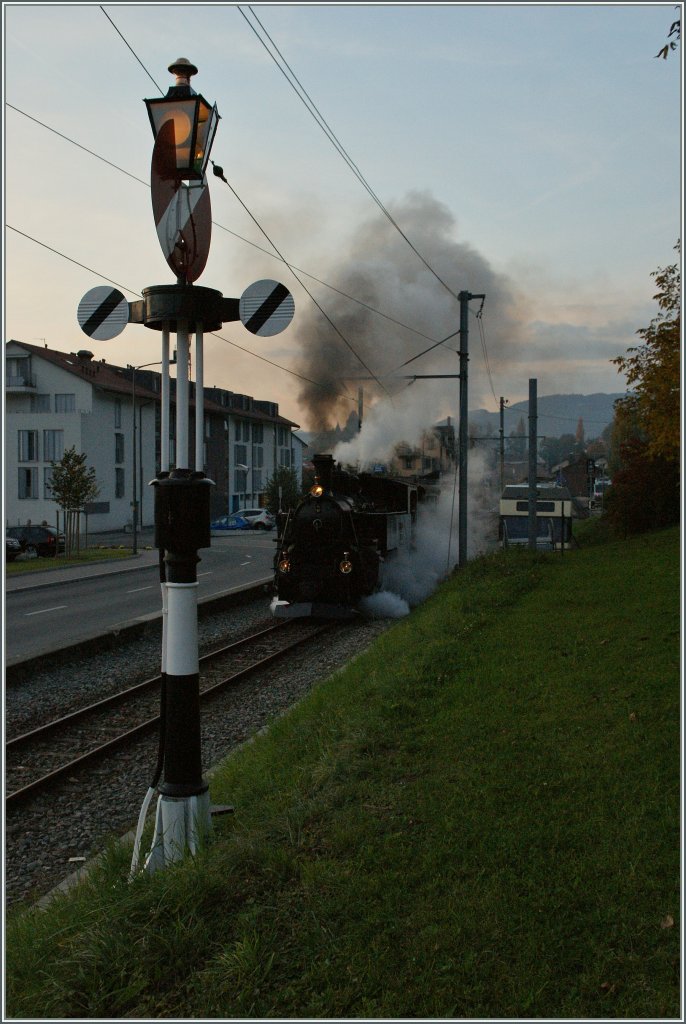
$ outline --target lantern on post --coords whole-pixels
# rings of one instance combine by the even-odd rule
[[[212,107],[201,94],[197,94],[190,84],[190,78],[197,73],[198,68],[185,58],[180,58],[167,68],[176,78],[175,85],[170,87],[165,97],[145,100],[155,140],[164,124],[171,121],[173,125],[175,164],[175,176],[182,180],[203,180],[220,116],[215,103]]]

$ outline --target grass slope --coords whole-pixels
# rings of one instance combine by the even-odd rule
[[[196,860],[127,885],[128,856],[115,848],[92,880],[43,911],[11,917],[7,927],[7,1008],[11,1016],[276,1017],[626,1017],[679,1017],[679,534],[674,530],[584,549],[562,559],[525,552],[501,553],[476,561],[445,584],[431,600],[382,636],[373,648],[317,688],[290,713],[227,761],[213,781],[213,800],[236,804],[236,814],[216,827],[214,840]]]

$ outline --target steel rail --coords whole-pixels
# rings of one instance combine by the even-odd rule
[[[85,706],[18,736],[6,741],[5,748],[6,753],[18,748],[25,743],[32,742],[47,736],[59,728],[73,724],[87,715],[122,703],[127,699],[139,695],[161,684],[161,675],[157,675],[93,703]],[[203,665],[234,650],[238,650],[253,641],[282,628],[285,623],[277,623],[269,626],[222,648],[219,648],[200,657],[199,664]]]
[[[130,743],[135,739],[149,731],[161,721],[158,715],[121,734],[17,790],[5,796],[5,807],[17,806],[39,791],[48,788],[66,774],[81,768],[88,763]],[[297,638],[293,642],[247,666],[200,692],[201,701],[216,694],[219,690],[236,683],[250,674],[276,660],[296,647],[309,641],[334,627],[334,623],[328,623],[311,632]],[[250,638],[246,638],[246,642],[265,633],[270,633],[292,624],[287,622],[263,631]],[[229,651],[238,644],[232,644],[222,650]],[[207,654],[206,658],[213,657]]]

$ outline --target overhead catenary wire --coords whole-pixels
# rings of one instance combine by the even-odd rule
[[[239,350],[273,367],[289,374],[305,382],[332,393],[335,397],[353,402],[358,400],[349,395],[338,392],[329,385],[324,384],[277,363],[236,343],[216,332],[209,332],[213,336]],[[80,262],[57,249],[9,224],[5,224],[8,229],[98,277],[131,294],[142,297],[140,292],[109,277]]]
[[[280,255],[263,247],[234,231],[214,219],[212,225],[273,259],[283,263],[287,267],[294,270],[339,295],[417,336],[429,341],[434,341],[429,335],[327,282],[305,270],[288,262]],[[8,102],[7,107],[48,131],[149,189],[150,183],[87,147],[43,121],[18,107]]]
[[[448,285],[419,251],[376,194],[316,107],[290,66],[253,10],[249,7],[251,14],[269,40],[292,77],[293,81],[291,79],[244,13],[239,4],[238,10],[272,59],[301,100],[378,207],[424,265],[440,284],[455,300],[459,301],[457,292]]]
[[[277,247],[254,215],[232,187],[226,178],[221,175],[222,179],[231,190],[237,200],[248,214],[274,250],[280,257],[309,297],[325,318],[334,331],[364,368],[373,376],[380,388],[388,394],[383,384],[336,325],[293,270],[279,251]],[[160,88],[147,70],[142,62],[116,25],[101,6],[101,9],[142,68],[143,68],[159,90]]]
[[[358,299],[299,268],[292,266],[282,255],[246,205],[237,194],[235,190],[227,181],[226,183],[232,190],[236,198],[251,217],[275,251],[275,255],[253,242],[234,232],[217,222],[213,221],[215,226],[237,238],[247,244],[251,245],[272,258],[278,259],[289,268],[313,302],[356,357],[381,387],[388,394],[382,382],[365,363],[331,320],[321,306],[299,278],[295,272],[301,273],[327,288],[360,305],[376,315],[380,316],[417,335],[433,342],[429,349],[424,350],[401,365],[403,366],[442,344],[452,336],[435,341],[426,334]],[[28,119],[92,156],[96,158],[148,188],[149,184],[135,175],[90,149],[84,146],[72,138],[12,104],[6,105]],[[146,72],[157,89],[162,92],[159,86],[151,76],[130,45],[104,9],[100,7],[103,12],[140,65]],[[286,367],[282,367],[277,364],[271,364],[302,379],[310,380]],[[327,390],[332,390],[329,386],[320,384],[319,382],[310,381],[314,384]],[[246,349],[242,350],[258,358],[264,359],[255,353],[251,353]],[[346,399],[353,401],[351,396],[345,395]],[[45,243],[36,242],[50,249]],[[58,250],[52,250],[62,255]],[[71,260],[79,265],[77,260]],[[231,344],[227,339],[222,339]]]

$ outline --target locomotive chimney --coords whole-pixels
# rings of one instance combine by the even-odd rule
[[[329,454],[315,454],[312,460],[314,467],[316,477],[324,492],[330,492],[332,489],[332,476],[334,464],[333,456]]]

